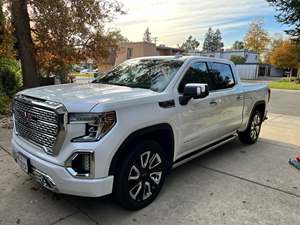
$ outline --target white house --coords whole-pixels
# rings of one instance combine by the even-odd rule
[[[237,64],[236,67],[237,71],[242,79],[257,79],[259,75],[260,76],[282,76],[283,73],[282,70],[274,68],[274,67],[268,64],[261,64],[259,61],[259,57],[258,53],[252,51],[244,50],[224,50],[226,51],[210,52],[191,52],[187,54],[189,55],[193,55],[218,58],[230,60],[232,56],[241,56],[245,58],[246,62],[242,64]]]
[[[193,52],[188,54],[191,55],[197,55],[207,57],[211,57],[225,59],[230,60],[232,56],[241,56],[245,58],[246,60],[245,64],[246,63],[259,63],[259,57],[258,53],[246,50],[224,50],[226,51],[208,52]]]

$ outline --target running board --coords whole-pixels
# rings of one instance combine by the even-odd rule
[[[212,150],[224,144],[233,140],[237,137],[237,134],[235,134],[224,138],[218,141],[208,145],[200,149],[193,152],[189,153],[188,154],[181,157],[174,162],[172,167],[174,168],[179,166],[195,158]]]

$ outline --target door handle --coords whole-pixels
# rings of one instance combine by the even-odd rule
[[[238,100],[243,100],[243,95],[239,95],[235,98]]]
[[[215,105],[219,104],[215,101],[212,101],[208,103],[211,105]]]

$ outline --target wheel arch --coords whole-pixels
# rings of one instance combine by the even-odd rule
[[[247,127],[249,126],[250,120],[250,119],[253,115],[256,110],[260,111],[262,115],[263,118],[261,119],[264,120],[265,113],[266,107],[266,102],[264,100],[260,100],[256,102],[255,103],[252,108],[249,119],[248,120]]]
[[[168,171],[172,168],[173,159],[174,155],[174,133],[172,128],[170,124],[166,123],[162,123],[142,128],[131,133],[123,142],[120,146],[117,151],[114,155],[110,164],[109,175],[114,175],[117,170],[118,166],[118,162],[123,158],[122,156],[126,155],[130,149],[129,147],[134,144],[135,141],[139,141],[143,139],[145,140],[148,139],[156,141],[163,147],[166,152],[168,159]]]

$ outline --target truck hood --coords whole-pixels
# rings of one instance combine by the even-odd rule
[[[159,94],[159,93],[146,89],[137,88],[133,88],[121,86],[93,83],[87,84],[68,84],[47,86],[29,89],[23,91],[19,93],[27,96],[47,100],[63,103],[69,112],[87,112],[91,111],[94,106],[101,103],[105,104],[109,104],[121,102],[126,102]]]

